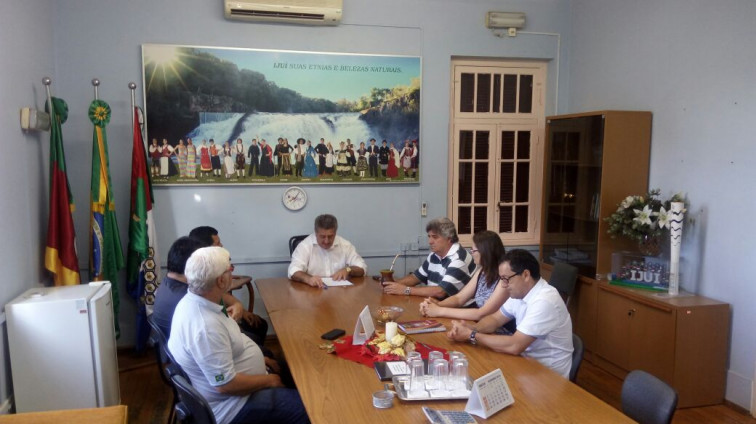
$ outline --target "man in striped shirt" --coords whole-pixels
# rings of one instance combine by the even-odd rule
[[[470,279],[475,269],[475,264],[470,253],[459,245],[459,241],[454,223],[447,218],[437,218],[430,221],[426,227],[429,245],[431,252],[424,262],[422,266],[412,273],[396,281],[384,284],[384,292],[388,294],[430,297],[441,299],[456,294]],[[426,286],[419,286],[422,282]]]

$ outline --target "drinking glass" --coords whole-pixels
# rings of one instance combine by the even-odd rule
[[[430,376],[431,372],[431,366],[434,360],[439,359],[443,359],[443,353],[440,351],[430,351],[428,355],[428,369],[427,371]]]
[[[450,390],[467,390],[468,373],[468,363],[467,359],[463,358],[458,358],[453,361],[451,367],[449,381],[448,385]]]
[[[410,392],[425,391],[425,377],[424,362],[420,359],[414,359],[409,363],[410,371]]]
[[[449,364],[452,365],[455,359],[462,358],[466,359],[466,355],[462,352],[456,351],[450,351],[448,352],[449,360]]]
[[[445,390],[446,388],[448,372],[449,372],[448,361],[444,359],[436,359],[432,362],[431,369],[431,378],[428,383],[428,388],[431,390]]]
[[[420,353],[416,351],[411,351],[413,352],[409,352],[406,356],[405,363],[406,361],[408,368],[410,364],[410,362],[414,359],[418,359],[422,360],[421,354]]]

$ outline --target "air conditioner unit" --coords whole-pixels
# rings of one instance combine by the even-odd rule
[[[266,22],[277,22],[310,25],[338,25],[342,14],[343,0],[251,0],[247,1],[241,0],[224,0],[225,6],[225,15],[226,19]]]

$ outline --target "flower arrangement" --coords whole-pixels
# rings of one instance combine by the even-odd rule
[[[684,195],[678,193],[666,200],[659,199],[660,189],[654,189],[643,195],[635,195],[627,196],[618,206],[616,211],[604,220],[609,223],[608,233],[613,237],[622,236],[641,242],[646,238],[662,236],[663,231],[670,228],[670,208],[672,202],[684,202]]]

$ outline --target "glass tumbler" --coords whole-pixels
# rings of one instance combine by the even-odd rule
[[[467,359],[463,358],[456,358],[451,365],[449,381],[448,388],[451,390],[467,390],[468,372],[468,363]]]
[[[445,390],[447,386],[447,378],[449,370],[448,363],[447,359],[435,359],[431,365],[431,378],[428,383],[428,388],[431,390]]]
[[[424,362],[420,359],[414,359],[409,363],[410,373],[410,392],[425,391],[425,368]]]
[[[431,369],[431,365],[435,359],[443,359],[443,353],[440,351],[430,351],[428,355],[428,368],[427,372],[429,376],[430,375],[432,371]]]

